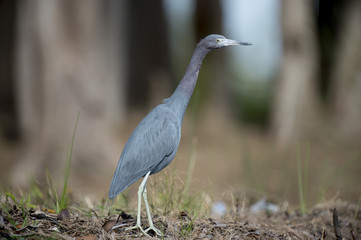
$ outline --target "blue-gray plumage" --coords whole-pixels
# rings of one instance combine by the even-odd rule
[[[177,151],[180,142],[181,134],[181,127],[185,111],[193,92],[198,76],[201,65],[204,58],[211,50],[233,45],[252,45],[249,43],[230,40],[220,35],[212,34],[200,41],[195,50],[185,74],[175,91],[169,98],[163,100],[163,103],[154,108],[137,126],[128,140],[121,155],[109,189],[109,198],[112,199],[140,178],[145,177],[138,191],[138,208],[137,225],[133,228],[139,228],[144,234],[151,229],[155,231],[158,235],[162,235],[160,231],[154,227],[150,214],[148,204],[146,198],[146,182],[149,175],[157,173],[168,165],[173,159]],[[140,219],[141,195],[143,196],[147,212],[150,227],[144,231],[140,225]]]

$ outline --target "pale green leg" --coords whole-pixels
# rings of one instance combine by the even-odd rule
[[[150,237],[147,233],[149,230],[153,230],[158,236],[163,236],[162,232],[154,226],[151,216],[147,198],[146,182],[151,172],[149,172],[145,175],[144,179],[140,185],[138,191],[138,202],[137,217],[137,221],[135,226],[124,229],[126,230],[130,230],[138,228],[147,236]],[[144,201],[146,209],[148,220],[149,226],[150,227],[145,230],[141,227],[141,197],[143,196]]]
[[[148,219],[149,227],[144,231],[147,232],[150,230],[152,230],[159,236],[163,236],[163,233],[158,229],[154,226],[151,215],[148,203],[147,196],[147,191],[145,186],[143,193],[143,197],[146,209]]]

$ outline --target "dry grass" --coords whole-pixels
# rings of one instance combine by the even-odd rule
[[[155,216],[154,221],[157,227],[165,233],[165,239],[336,239],[332,213],[333,209],[337,209],[341,235],[346,239],[358,239],[361,235],[361,213],[357,211],[357,205],[340,201],[330,201],[313,207],[306,216],[297,211],[293,211],[286,207],[275,214],[266,213],[256,214],[250,214],[246,206],[241,216],[237,221],[229,217],[220,219],[210,218],[193,219],[185,212],[173,212],[165,216]],[[138,231],[124,231],[125,227],[135,223],[134,218],[123,213],[123,218],[114,213],[107,216],[107,211],[99,208],[83,211],[73,207],[69,209],[70,214],[57,214],[36,208],[21,208],[9,199],[3,198],[0,219],[0,237],[16,239],[75,239],[147,239]],[[124,223],[124,227],[110,230],[118,219],[118,224]],[[142,223],[146,226],[147,220],[143,219]]]

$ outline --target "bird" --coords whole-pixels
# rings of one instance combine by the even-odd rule
[[[152,230],[159,236],[163,236],[162,232],[154,226],[151,215],[148,203],[146,185],[149,176],[153,174],[157,173],[169,165],[174,158],[178,149],[181,137],[181,128],[185,112],[195,87],[203,60],[206,55],[213,50],[233,45],[242,45],[247,46],[252,44],[248,42],[241,42],[225,38],[224,36],[216,34],[211,34],[202,39],[197,45],[194,51],[189,64],[184,75],[176,89],[170,97],[163,100],[163,102],[150,111],[141,121],[134,130],[125,145],[118,162],[109,190],[109,199],[113,199],[124,190],[138,180],[144,177],[138,189],[138,204],[136,225],[127,229],[140,229],[144,235],[149,236],[147,232]],[[149,227],[145,231],[141,225],[141,200],[142,196],[145,204]]]

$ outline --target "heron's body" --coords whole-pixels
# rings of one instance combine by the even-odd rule
[[[175,115],[168,106],[164,103],[153,109],[138,125],[129,139],[125,146],[119,161],[112,183],[109,193],[109,198],[113,198],[133,183],[150,172],[153,174],[158,172],[168,165],[171,162],[175,155],[179,145],[181,134],[180,128],[181,124],[181,119]]]
[[[140,228],[144,233],[150,229],[158,231],[153,225],[150,215],[146,198],[146,189],[145,187],[148,176],[158,172],[168,165],[173,159],[178,149],[181,136],[181,127],[185,111],[192,95],[203,59],[211,50],[231,45],[251,45],[248,43],[242,43],[227,39],[220,35],[210,35],[205,38],[197,45],[185,74],[172,96],[164,100],[163,103],[154,108],[137,126],[128,140],[121,155],[109,189],[109,198],[112,199],[137,180],[145,176],[138,193],[138,210],[137,223],[136,227]],[[150,227],[145,232],[140,225],[140,207],[141,193],[144,198]]]

